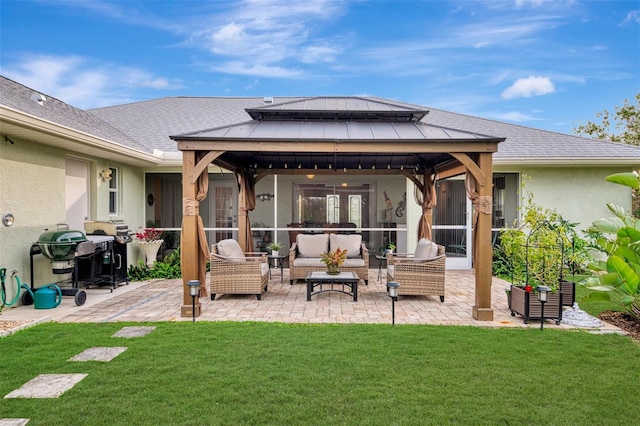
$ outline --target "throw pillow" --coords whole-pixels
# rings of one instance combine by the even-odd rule
[[[232,239],[226,239],[218,242],[218,251],[221,256],[226,257],[231,259],[228,260],[241,262],[245,259],[245,255],[237,241]]]

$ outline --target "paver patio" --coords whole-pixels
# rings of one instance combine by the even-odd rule
[[[306,302],[306,286],[303,280],[289,285],[287,269],[282,284],[277,273],[269,283],[269,288],[260,301],[250,295],[219,295],[214,302],[208,297],[201,298],[202,314],[195,321],[267,321],[295,323],[391,323],[391,301],[387,294],[384,278],[379,282],[377,268],[369,269],[369,285],[360,284],[358,302],[353,302],[350,296],[339,293],[325,293],[314,296],[310,302]],[[93,298],[101,298],[99,302],[77,307],[70,298],[63,298],[63,303],[57,308],[43,311],[23,306],[3,312],[0,320],[24,319],[41,320],[45,316],[52,320],[63,323],[80,322],[124,322],[192,321],[180,316],[182,297],[181,279],[156,280],[122,286],[110,293],[103,289],[88,289],[88,302]],[[539,327],[538,320],[526,325],[520,316],[512,317],[508,309],[505,289],[509,287],[509,283],[496,277],[492,281],[492,304],[494,311],[494,321],[478,321],[472,318],[472,307],[474,303],[474,276],[472,271],[462,271],[448,270],[446,277],[445,303],[440,302],[438,297],[410,296],[400,297],[395,306],[395,324],[470,325],[488,327]],[[557,325],[549,319],[544,327],[576,328],[565,324]],[[599,331],[617,331],[615,327],[605,324]]]

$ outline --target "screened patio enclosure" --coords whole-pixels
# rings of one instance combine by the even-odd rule
[[[480,320],[492,320],[491,295],[492,156],[504,138],[473,133],[428,124],[427,110],[360,97],[320,97],[247,109],[247,121],[227,126],[172,136],[183,155],[183,212],[181,245],[183,284],[182,316],[192,316],[192,300],[187,287],[189,280],[200,280],[202,292],[206,294],[205,269],[208,258],[207,242],[198,206],[207,196],[208,177],[207,168],[211,163],[235,173],[238,187],[238,239],[244,250],[251,247],[250,213],[256,204],[255,183],[269,175],[334,175],[339,172],[351,175],[403,175],[415,185],[415,199],[423,209],[416,236],[431,238],[432,209],[437,205],[435,186],[436,180],[464,174],[466,191],[473,204],[473,256],[476,284],[473,317]],[[199,315],[200,306],[198,302],[194,315]]]

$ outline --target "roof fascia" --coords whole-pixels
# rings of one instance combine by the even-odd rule
[[[526,158],[516,159],[512,158],[502,159],[493,157],[493,166],[561,166],[570,167],[593,166],[629,166],[637,169],[640,162],[640,157],[616,158],[575,158],[546,158],[542,157],[536,158]]]
[[[12,129],[20,136],[38,143],[49,145],[66,150],[80,152],[100,158],[112,159],[127,164],[142,166],[158,165],[163,161],[154,155],[136,150],[103,138],[27,114],[0,104],[0,120],[3,124],[3,133],[10,134]],[[35,137],[40,134],[50,136],[44,140]]]
[[[243,152],[321,152],[354,153],[362,152],[393,153],[401,152],[412,153],[444,153],[497,152],[500,137],[493,140],[480,139],[466,140],[421,140],[359,140],[285,139],[279,138],[255,140],[239,139],[234,140],[226,139],[218,139],[186,138],[172,137],[177,143],[178,149],[182,151],[200,151],[211,150]]]

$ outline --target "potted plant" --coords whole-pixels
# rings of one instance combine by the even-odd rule
[[[273,241],[270,243],[269,243],[268,247],[271,251],[272,256],[277,256],[279,255],[279,251],[281,248],[282,247],[280,243]]]
[[[562,219],[558,213],[534,205],[530,199],[525,209],[522,228],[513,228],[502,231],[500,235],[500,246],[497,250],[505,263],[512,284],[507,293],[512,316],[519,314],[523,316],[526,324],[532,318],[541,318],[541,305],[538,299],[537,287],[542,286],[550,288],[551,292],[545,306],[545,318],[555,319],[557,323],[562,319],[562,306],[572,306],[575,300],[575,284],[564,279],[568,264],[573,268],[582,262],[580,255],[571,251],[575,235],[574,225]]]
[[[385,250],[385,256],[389,254],[392,254],[396,248],[396,244],[394,242],[390,242],[386,245]]]
[[[321,254],[321,261],[327,265],[327,274],[339,274],[338,268],[343,264],[346,259],[347,250],[342,250],[338,247],[335,251],[331,251]]]
[[[144,252],[147,266],[151,269],[157,259],[157,255],[161,245],[163,244],[164,240],[162,239],[163,231],[154,227],[141,228],[141,226],[135,234],[135,240]]]

